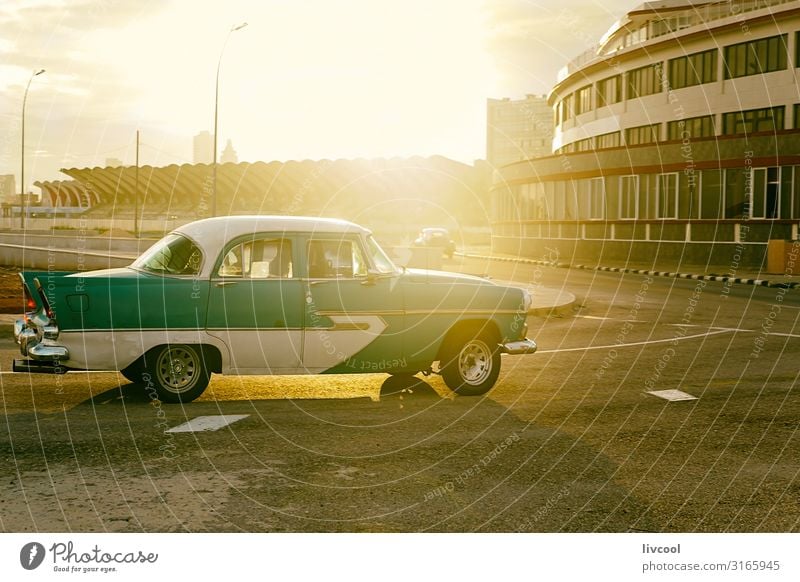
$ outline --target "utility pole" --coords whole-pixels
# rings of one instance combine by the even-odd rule
[[[138,238],[139,226],[138,227],[139,199],[139,162],[140,140],[140,132],[137,128],[136,135],[136,155],[135,178],[134,207],[134,236]]]
[[[22,107],[21,134],[21,216],[20,225],[23,232],[25,228],[26,201],[25,203],[25,178],[24,174],[25,170],[25,110],[28,92],[34,77],[39,75],[45,72],[44,68],[33,72],[27,84],[24,95]]]

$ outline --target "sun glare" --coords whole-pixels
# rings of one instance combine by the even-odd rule
[[[242,159],[251,160],[429,155],[436,153],[466,160],[482,157],[485,101],[491,89],[491,70],[483,39],[483,24],[479,2],[368,2],[350,0],[333,3],[320,1],[251,3],[234,2],[223,11],[197,11],[192,3],[177,3],[158,13],[135,20],[123,30],[98,31],[79,50],[97,52],[120,75],[120,91],[133,91],[136,96],[134,109],[119,113],[188,136],[213,127],[214,85],[217,62],[230,26],[246,20],[250,26],[229,36],[220,69],[220,140],[232,139]]]

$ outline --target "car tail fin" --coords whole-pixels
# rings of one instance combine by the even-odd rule
[[[54,318],[54,313],[51,307],[45,291],[38,278],[38,277],[33,279],[34,286],[35,286],[41,301],[41,303],[48,318]]]
[[[22,279],[22,280],[24,308],[23,312],[27,314],[36,311],[38,307],[37,303],[24,279]]]

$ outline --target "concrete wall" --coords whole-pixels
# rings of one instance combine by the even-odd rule
[[[651,266],[657,270],[673,269],[681,265],[712,265],[720,268],[725,275],[732,269],[759,269],[765,265],[767,245],[763,243],[733,242],[712,242],[704,244],[690,243],[682,241],[627,241],[523,238],[495,236],[493,240],[493,252],[520,256],[535,259],[591,265],[616,265],[622,263]]]

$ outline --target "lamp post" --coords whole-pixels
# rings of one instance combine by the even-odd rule
[[[45,72],[44,68],[33,72],[27,84],[24,94],[22,106],[21,133],[21,217],[20,224],[23,231],[25,228],[25,215],[26,211],[25,194],[25,176],[24,172],[25,166],[25,111],[28,92],[31,84],[34,77],[39,75]]]
[[[221,64],[225,49],[231,34],[247,26],[246,22],[236,26],[232,27],[228,33],[220,53],[216,74],[215,95],[214,127],[213,148],[213,185],[211,211],[211,217],[216,216],[217,198],[217,165],[218,115],[219,93],[219,80]]]

